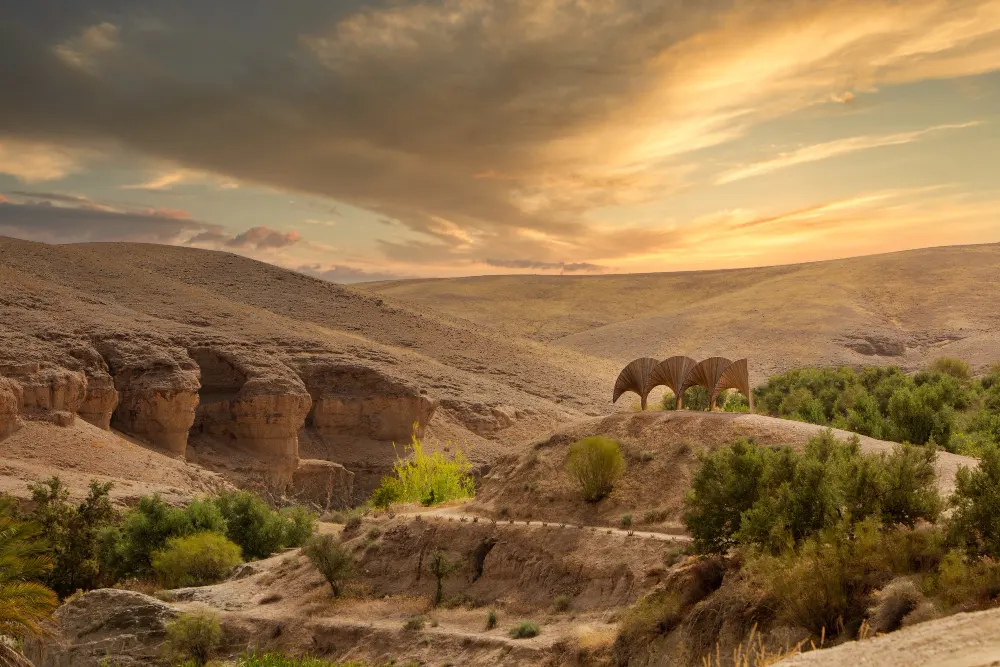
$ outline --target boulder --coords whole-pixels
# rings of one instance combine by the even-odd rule
[[[339,464],[327,461],[311,459],[302,459],[293,474],[291,492],[299,501],[313,505],[325,510],[330,509],[341,509],[352,506],[354,474]]]
[[[25,655],[38,667],[95,667],[108,664],[123,666],[161,664],[167,623],[177,616],[177,612],[164,602],[145,594],[117,589],[99,589],[87,593],[64,604],[55,611],[53,633],[40,639],[28,639],[25,644]]]
[[[371,367],[328,360],[313,360],[300,365],[300,373],[312,398],[312,408],[305,424],[321,435],[362,437],[380,441],[408,441],[416,424],[416,437],[421,437],[437,406],[436,402],[425,395],[415,386],[387,375]]]
[[[20,416],[23,394],[19,383],[4,377],[0,377],[0,440],[21,428],[22,422]]]

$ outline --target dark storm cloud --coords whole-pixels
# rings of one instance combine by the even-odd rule
[[[0,134],[50,141],[109,142],[163,159],[252,182],[329,196],[382,213],[416,231],[433,235],[440,217],[463,229],[532,228],[560,237],[579,236],[584,230],[573,205],[543,206],[528,212],[511,197],[538,175],[537,146],[570,136],[624,104],[643,84],[641,77],[625,75],[710,14],[681,0],[616,0],[599,12],[583,0],[557,2],[559,15],[536,20],[534,4],[525,0],[491,3],[480,0],[448,0],[392,4],[313,1],[294,3],[199,1],[118,3],[41,0],[16,7],[0,26]],[[544,39],[526,39],[525,32],[544,29]]]
[[[150,212],[124,212],[104,210],[96,208],[54,206],[49,201],[32,201],[24,203],[0,202],[0,235],[44,242],[126,241],[158,243],[175,243],[194,233],[217,228],[216,226],[169,214]]]

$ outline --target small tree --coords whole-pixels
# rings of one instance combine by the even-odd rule
[[[430,556],[427,566],[427,570],[436,578],[436,589],[433,603],[435,607],[440,604],[443,598],[443,581],[462,566],[461,559],[450,560],[442,550],[437,550]]]
[[[352,577],[355,573],[356,565],[354,560],[346,546],[332,534],[317,534],[308,540],[304,547],[303,551],[331,587],[334,597],[339,597],[341,593],[341,585],[343,581]]]
[[[624,471],[625,463],[618,441],[602,436],[592,436],[578,441],[571,446],[568,461],[568,469],[570,474],[580,487],[584,500],[591,502],[599,501],[610,493],[615,483]]]
[[[198,667],[206,665],[212,654],[219,644],[222,636],[220,624],[217,615],[208,611],[183,614],[167,624],[166,628],[167,642],[167,649],[170,658],[176,661],[190,660]]]
[[[1000,558],[1000,448],[991,444],[983,450],[979,464],[975,469],[960,467],[955,477],[956,488],[950,501],[954,509],[949,528],[949,533],[954,541],[963,545],[974,554]]]

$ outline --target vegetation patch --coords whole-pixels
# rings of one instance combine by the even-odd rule
[[[614,485],[625,469],[625,462],[619,442],[603,436],[592,436],[576,442],[570,448],[567,466],[570,475],[579,487],[584,500],[595,503],[607,496],[613,490]]]
[[[472,465],[458,448],[449,459],[443,452],[426,453],[422,442],[413,434],[411,444],[406,448],[407,458],[397,458],[393,468],[393,474],[382,478],[380,486],[374,491],[371,500],[372,505],[379,508],[385,508],[397,503],[417,502],[427,506],[475,496],[475,482],[472,476]]]

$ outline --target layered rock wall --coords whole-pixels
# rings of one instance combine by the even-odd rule
[[[42,365],[35,363],[0,367],[0,375],[15,379],[21,388],[21,412],[25,417],[50,421],[63,425],[71,424],[86,395],[87,380],[84,373],[60,367]]]
[[[300,501],[324,509],[340,509],[348,507],[353,503],[354,474],[340,464],[322,460],[302,459],[293,474],[291,492]]]
[[[91,424],[105,430],[109,430],[112,416],[119,402],[119,396],[112,377],[105,372],[87,374],[87,382],[85,398],[78,410],[79,417]]]
[[[312,397],[313,405],[306,423],[321,435],[359,437],[382,441],[408,441],[416,424],[416,436],[421,437],[437,406],[436,402],[411,385],[388,376],[370,367],[326,361],[315,361],[300,366],[300,372]]]
[[[23,395],[20,385],[16,382],[8,378],[0,377],[0,440],[19,429],[22,423],[20,415]]]

